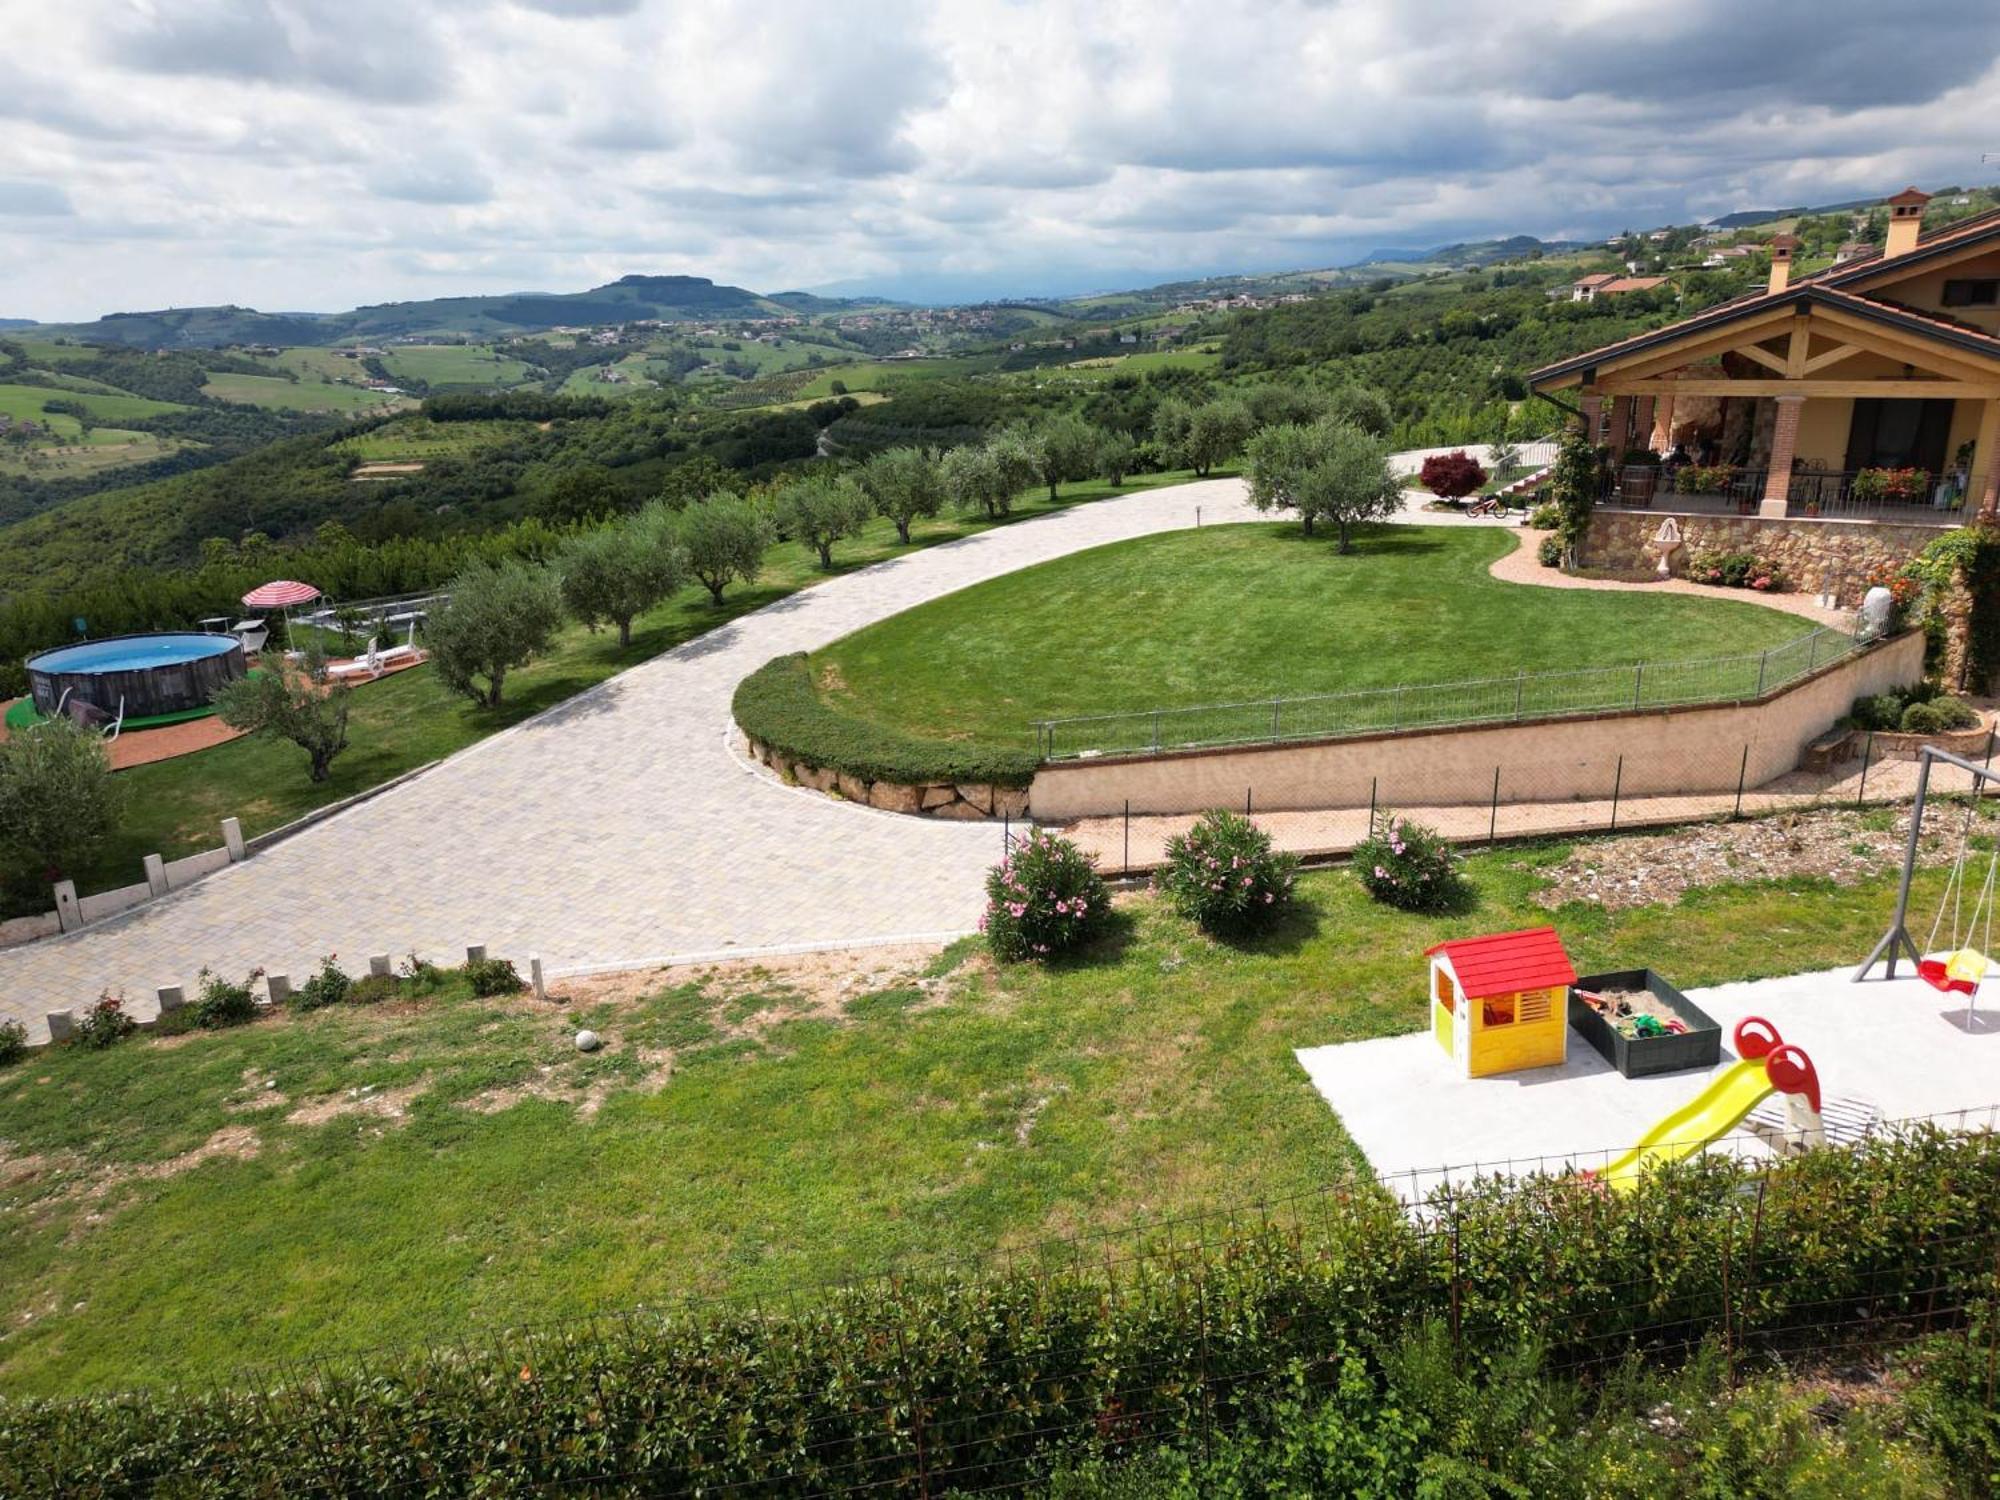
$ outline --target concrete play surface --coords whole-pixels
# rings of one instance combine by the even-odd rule
[[[1405,1198],[1418,1198],[1442,1181],[1466,1179],[1473,1171],[1526,1173],[1600,1167],[1639,1140],[1652,1125],[1702,1089],[1711,1072],[1699,1070],[1631,1080],[1623,1078],[1572,1030],[1565,1065],[1473,1080],[1457,1076],[1429,1030],[1354,1043],[1297,1049],[1300,1064],[1374,1167]],[[1762,1015],[1812,1057],[1831,1116],[1875,1113],[1888,1122],[1934,1117],[1950,1128],[1991,1128],[2000,1123],[2000,983],[1987,986],[1987,1010],[1967,1026],[1963,996],[1946,996],[1911,975],[1905,962],[1896,980],[1851,983],[1851,968],[1691,990],[1687,997],[1723,1026],[1723,1067],[1735,1061],[1726,1039],[1743,1016]],[[1746,1127],[1718,1143],[1718,1148],[1765,1156],[1767,1148]],[[1421,994],[1422,969],[1413,964],[1412,988]]]

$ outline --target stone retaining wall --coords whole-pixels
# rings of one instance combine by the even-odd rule
[[[811,765],[753,739],[746,741],[751,755],[787,780],[810,789],[838,795],[849,801],[887,811],[953,820],[1024,819],[1028,812],[1028,789],[983,784],[933,783],[913,785],[883,780],[869,781],[849,773]]]
[[[1674,554],[1673,573],[1684,577],[1688,557],[1699,550],[1746,551],[1778,564],[1790,579],[1793,591],[1810,594],[1832,592],[1841,607],[1857,607],[1871,573],[1902,566],[1947,529],[1933,526],[1833,519],[1777,518],[1664,511],[1596,511],[1580,553],[1583,567],[1616,570],[1652,570],[1658,561],[1645,550],[1665,517],[1674,516],[1685,545]]]

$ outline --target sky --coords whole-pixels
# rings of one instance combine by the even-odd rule
[[[1532,6],[1508,0],[874,0],[858,5],[757,0],[0,0],[0,316],[74,321],[114,311],[230,302],[271,311],[332,311],[378,301],[522,290],[575,291],[633,272],[697,274],[763,291],[831,287],[919,297],[1053,294],[1141,285],[1191,274],[1340,265],[1375,249],[1517,233],[1576,238],[1723,213],[2000,179],[2000,108],[2000,7],[1987,0],[1579,0]]]

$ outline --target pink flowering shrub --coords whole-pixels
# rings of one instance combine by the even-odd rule
[[[1219,809],[1205,814],[1191,830],[1168,840],[1168,863],[1156,877],[1156,887],[1179,914],[1216,936],[1235,936],[1255,932],[1279,917],[1291,904],[1298,867],[1297,857],[1274,851],[1269,835],[1241,816]]]
[[[1376,900],[1409,912],[1434,912],[1452,909],[1464,893],[1458,853],[1434,830],[1408,819],[1399,820],[1391,813],[1383,819],[1383,831],[1357,846],[1352,855],[1353,867],[1362,884]]]
[[[1109,891],[1090,857],[1065,838],[1036,829],[1017,842],[1010,854],[987,875],[988,905],[979,923],[995,956],[1004,961],[1045,961],[1083,946],[1103,932],[1111,914]]]

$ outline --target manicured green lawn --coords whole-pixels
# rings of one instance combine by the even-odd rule
[[[814,656],[828,701],[857,716],[922,735],[1031,746],[1035,719],[1248,700],[1759,651],[1805,634],[1806,622],[1759,606],[1684,596],[1545,589],[1495,580],[1486,569],[1518,539],[1491,528],[1390,526],[1371,529],[1345,557],[1327,536],[1304,537],[1295,524],[1210,526],[1114,544],[1006,575],[869,626]]]
[[[567,629],[552,653],[508,677],[506,700],[498,711],[481,709],[443,689],[427,666],[358,687],[350,721],[350,749],[334,762],[331,779],[315,787],[306,779],[304,754],[293,746],[253,737],[119,773],[128,794],[122,823],[95,860],[75,877],[84,893],[134,882],[145,854],[157,852],[169,860],[220,844],[220,819],[237,815],[250,837],[460,749],[701,633],[825,578],[809,550],[790,543],[773,547],[754,586],[732,586],[722,609],[712,608],[705,590],[692,586],[636,622],[631,647],[620,650],[614,633]],[[990,524],[959,515],[916,524],[910,548],[900,546],[888,521],[873,521],[861,537],[836,548],[836,571],[842,572],[984,529]],[[1099,482],[1064,486],[1056,509],[1114,494]],[[1022,499],[1010,520],[1049,512],[1045,493]],[[1185,481],[1184,471],[1128,480],[1127,489]]]
[[[493,1328],[693,1294],[777,1292],[925,1256],[979,1252],[1322,1186],[1363,1165],[1292,1055],[1293,1048],[1409,1030],[1423,1023],[1422,948],[1442,937],[1549,919],[1528,897],[1558,849],[1485,851],[1468,862],[1479,906],[1454,918],[1417,918],[1373,905],[1345,870],[1307,875],[1297,916],[1244,949],[1212,944],[1145,896],[1126,901],[1120,930],[1073,968],[994,970],[970,942],[917,976],[804,998],[756,971],[567,1009],[464,993],[267,1020],[235,1031],[41,1055],[0,1073],[0,1390],[22,1395],[229,1376],[246,1365],[476,1336]],[[1854,962],[1880,930],[1893,894],[1887,872],[1852,888],[1807,881],[1704,889],[1680,904],[1613,913],[1575,905],[1555,917],[1580,969],[1653,965],[1685,987]],[[603,1031],[610,1049],[586,1059],[568,1041],[579,1024]],[[401,1116],[370,1112],[368,1088],[397,1102]],[[330,1101],[348,1111],[292,1120],[293,1111]],[[161,1165],[209,1143],[209,1159]],[[508,1088],[539,1094],[496,1109]]]

